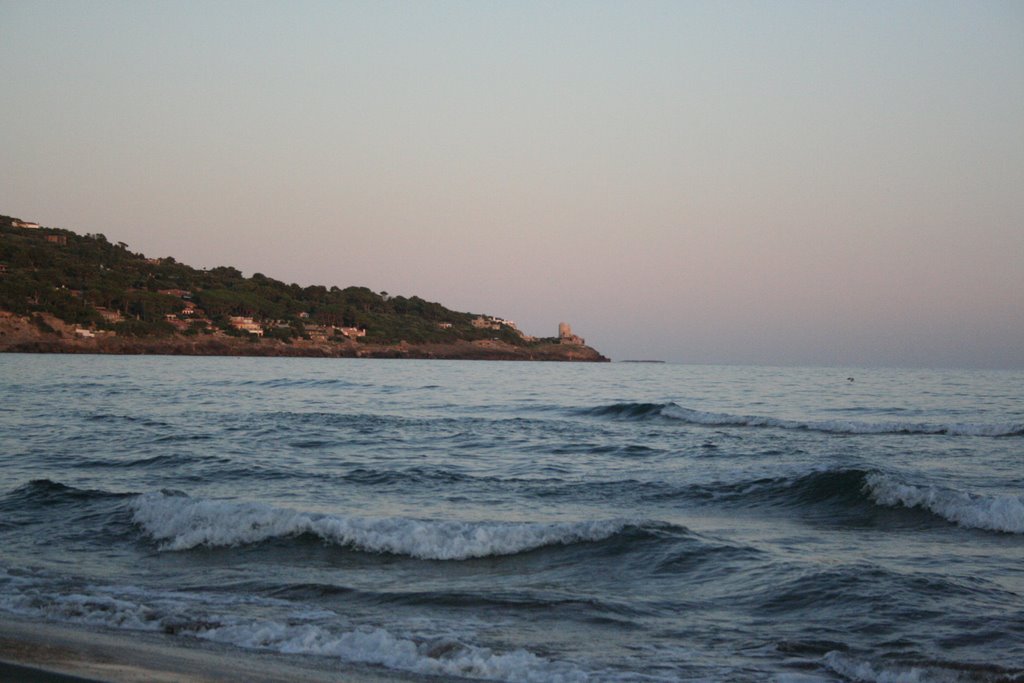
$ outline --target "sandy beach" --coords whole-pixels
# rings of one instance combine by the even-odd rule
[[[203,641],[150,633],[118,631],[89,627],[78,628],[13,617],[6,613],[0,624],[0,680],[24,682],[55,683],[107,682],[114,683],[164,683],[245,681],[255,683],[282,681],[381,683],[388,681],[428,681],[441,679],[339,662],[335,659],[298,656],[293,659],[283,655],[230,648]]]

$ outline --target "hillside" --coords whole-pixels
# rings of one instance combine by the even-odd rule
[[[0,216],[0,351],[22,351],[228,355],[341,356],[574,360],[608,360],[573,336],[536,339],[523,334],[513,322],[486,315],[455,311],[418,297],[390,296],[361,287],[286,284],[258,272],[248,278],[231,266],[199,270],[168,258],[149,258],[131,251],[124,242],[111,243],[103,234],[80,235],[68,230],[43,227],[7,216]]]

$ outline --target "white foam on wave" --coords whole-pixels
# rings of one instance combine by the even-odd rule
[[[395,554],[430,560],[458,560],[515,554],[546,546],[598,541],[611,537],[630,524],[624,520],[607,520],[566,523],[535,523],[434,521],[405,518],[369,518],[312,514],[269,506],[264,504],[192,499],[187,497],[155,493],[138,496],[133,502],[134,520],[166,550],[183,550],[199,547],[230,547],[310,533],[332,543],[365,551]]]
[[[586,681],[590,675],[570,664],[551,661],[521,649],[499,654],[489,648],[469,645],[447,638],[418,640],[397,636],[383,628],[364,628],[341,632],[332,632],[313,624],[289,625],[273,622],[244,622],[200,630],[194,635],[206,639],[256,649],[266,649],[288,654],[310,654],[336,657],[352,662],[382,665],[388,668],[433,675],[507,681],[561,682]]]
[[[330,627],[310,622],[310,615],[291,613],[279,619],[258,619],[223,615],[216,612],[230,605],[201,596],[180,593],[173,596],[147,593],[136,589],[93,587],[69,594],[56,591],[43,580],[28,580],[0,591],[0,609],[20,615],[70,623],[120,629],[164,632],[210,640],[243,648],[268,650],[288,654],[331,656],[350,662],[380,665],[392,669],[449,677],[454,676],[488,680],[566,683],[590,680],[590,674],[571,663],[550,660],[521,649],[499,652],[445,635],[397,635],[381,627]],[[343,621],[338,614],[319,610],[311,616],[330,624]]]
[[[956,423],[942,424],[907,422],[869,422],[849,420],[835,420],[807,421],[747,415],[738,415],[696,410],[669,403],[659,411],[662,416],[690,423],[711,426],[762,427],[852,435],[893,434],[908,434],[995,437],[1018,436],[1024,435],[1024,423]]]
[[[51,600],[41,599],[37,596],[6,596],[2,603],[3,607],[13,612],[31,616],[43,617],[50,620],[63,621],[115,628],[155,631],[161,628],[160,623],[149,608],[142,604],[110,595],[81,593],[63,594]]]
[[[887,506],[920,507],[964,527],[1020,534],[1024,534],[1024,498],[1012,495],[994,496],[980,496],[960,491],[928,486],[916,486],[903,484],[884,474],[872,473],[867,475],[865,485],[871,498],[878,504]]]
[[[869,662],[856,660],[837,651],[831,651],[824,656],[824,662],[827,668],[848,680],[866,683],[953,683],[964,679],[958,672],[930,667],[913,666],[908,668],[877,668]]]
[[[54,581],[44,576],[13,575],[5,571],[0,574],[0,609],[15,614],[58,621],[136,630],[158,630],[159,626],[152,610],[142,603],[124,596],[101,590],[90,590],[82,586],[54,586]]]

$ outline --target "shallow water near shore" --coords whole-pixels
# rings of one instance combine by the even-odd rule
[[[421,674],[505,681],[839,680],[876,681],[1000,681],[1024,675],[1024,372],[419,361],[3,355],[0,366],[0,612],[56,622],[170,634],[183,642],[210,641],[236,648]]]

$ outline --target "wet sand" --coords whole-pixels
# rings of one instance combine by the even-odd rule
[[[408,674],[375,667],[340,662],[336,659],[307,656],[293,656],[232,648],[204,641],[151,633],[119,631],[84,626],[74,627],[12,617],[5,613],[0,623],[0,680],[30,683],[86,683],[100,681],[114,683],[198,683],[236,681],[259,683],[286,681],[377,683],[388,681],[424,682],[441,680],[433,677]]]

